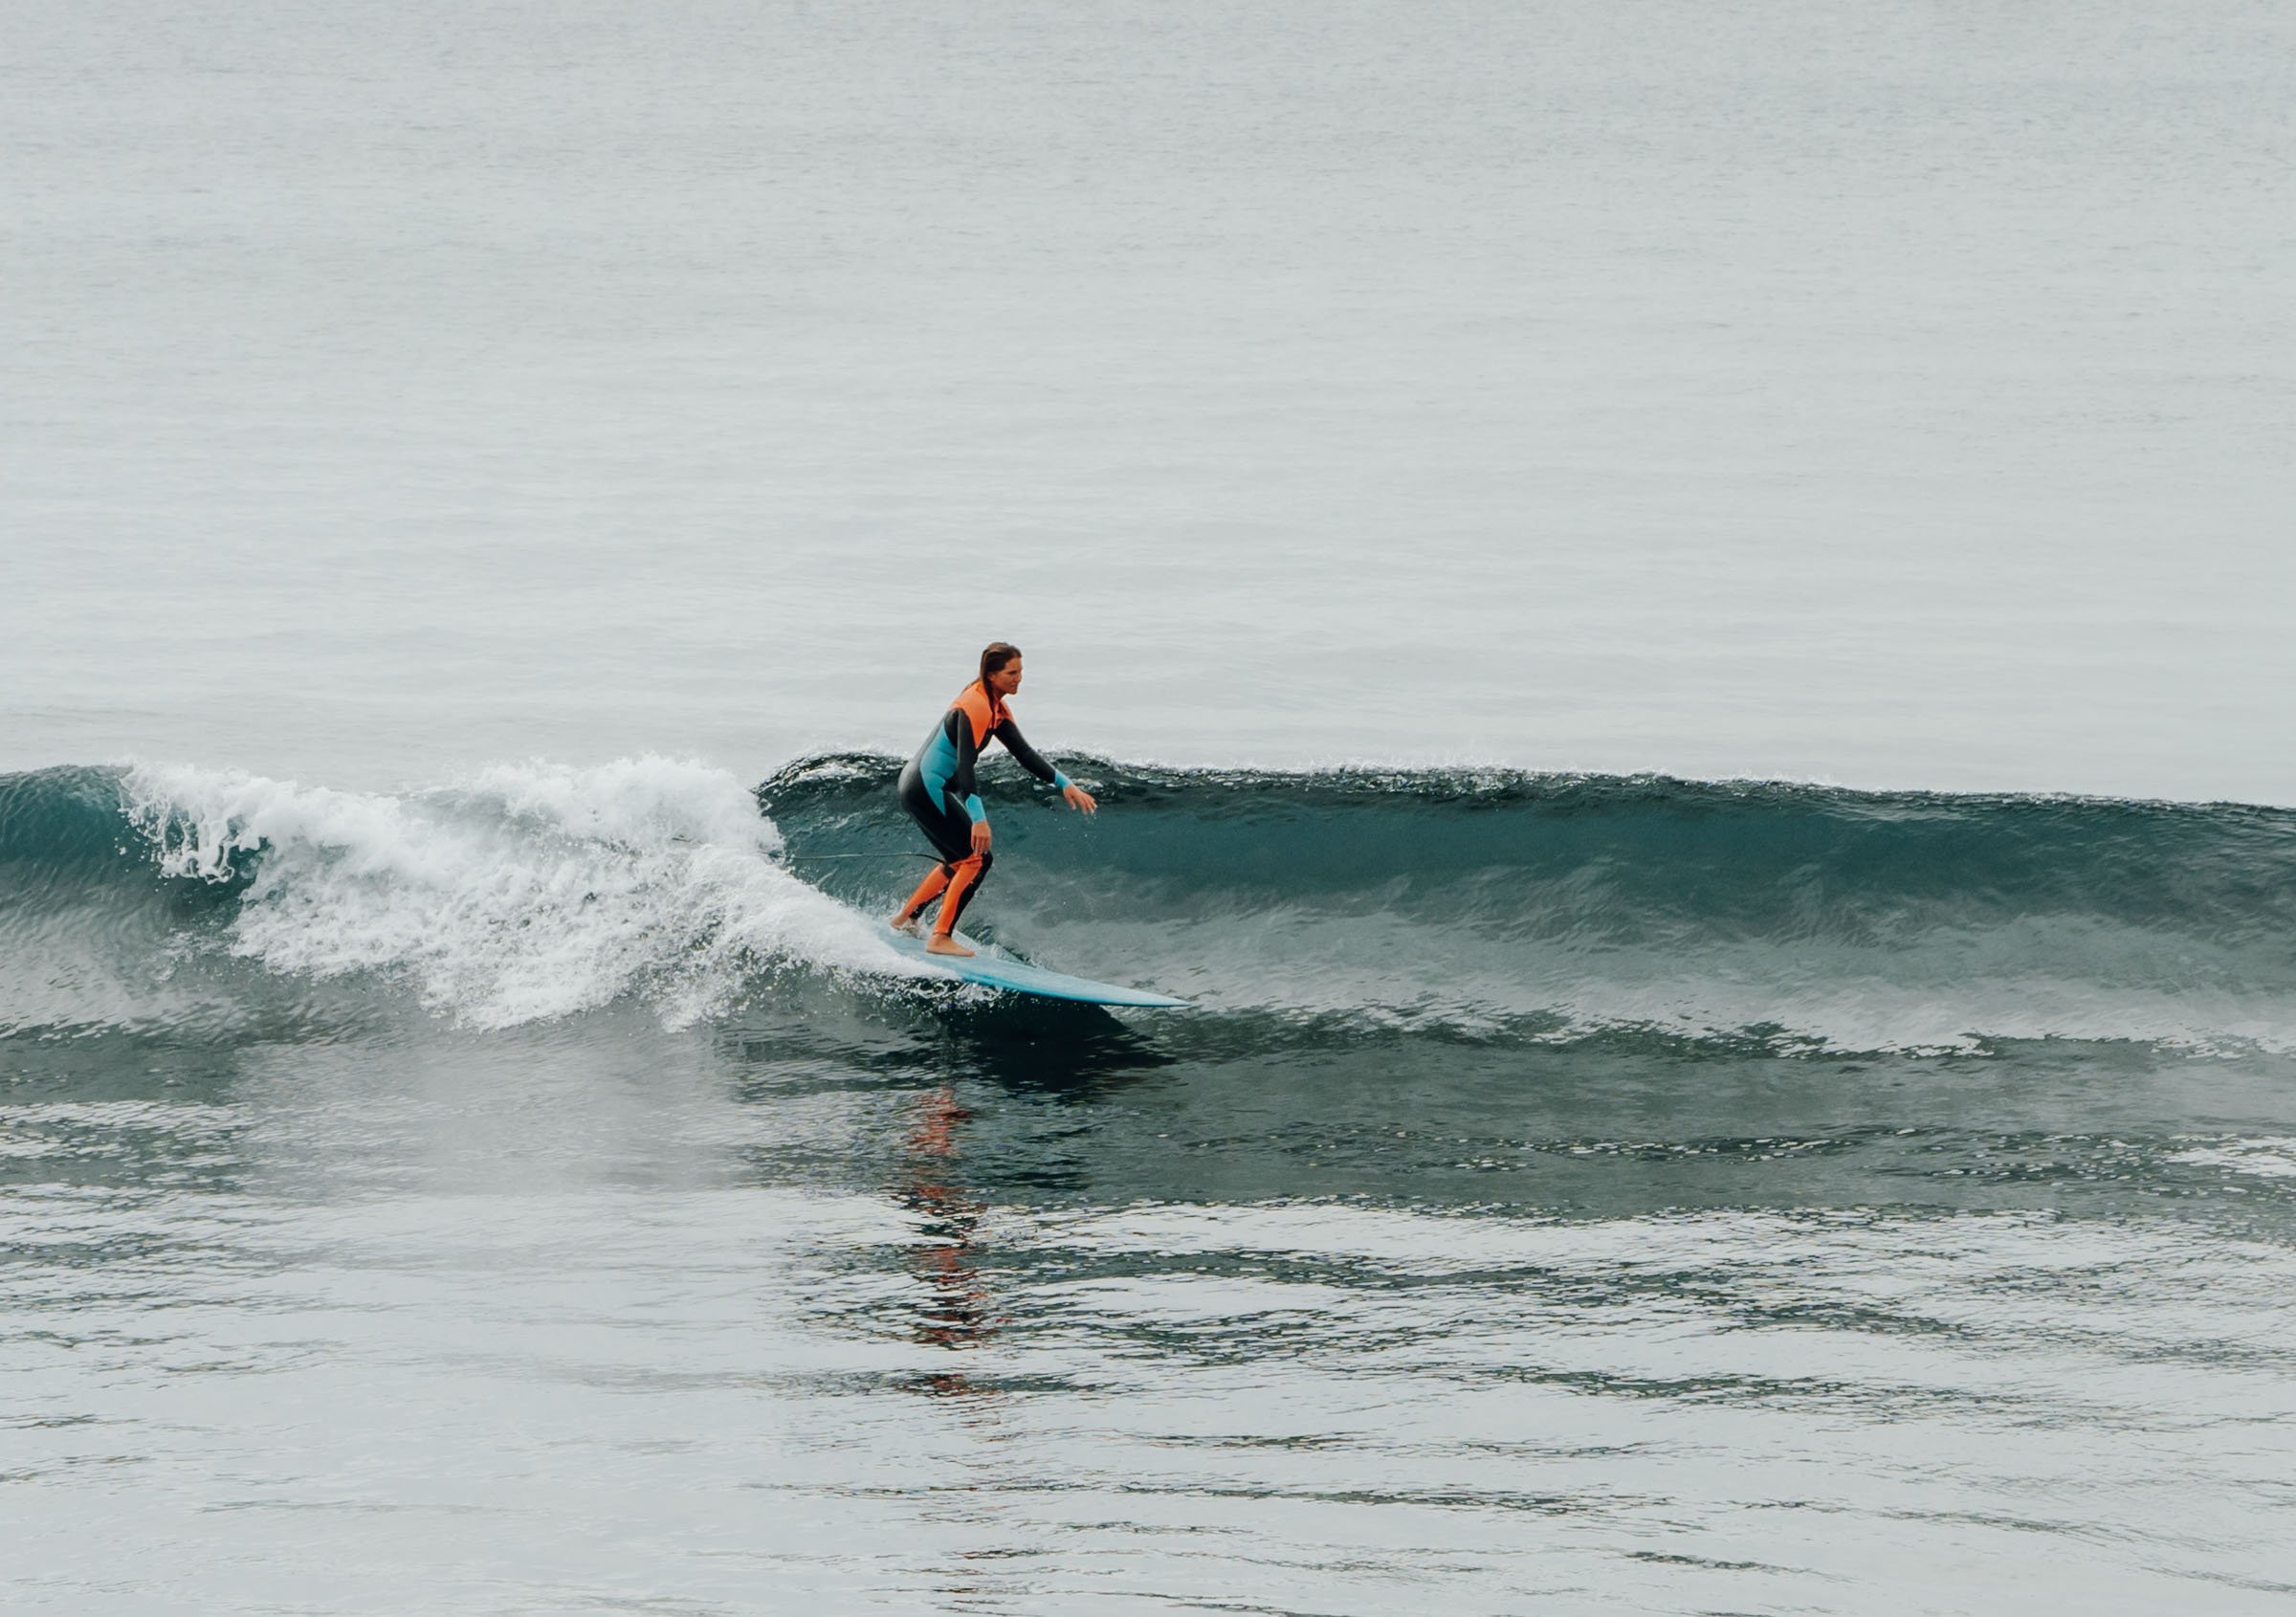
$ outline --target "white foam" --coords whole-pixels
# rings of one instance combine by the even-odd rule
[[[2265,1178],[2296,1178],[2296,1138],[2264,1137],[2225,1141],[2215,1145],[2195,1147],[2175,1154],[2170,1161],[2197,1166],[2215,1166]]]
[[[690,762],[644,756],[583,769],[539,762],[491,767],[460,786],[399,796],[336,791],[233,771],[140,764],[122,783],[129,818],[154,839],[159,866],[169,875],[224,881],[247,853],[261,853],[231,930],[232,950],[280,971],[320,977],[368,970],[405,976],[428,1007],[476,1027],[497,1028],[572,1014],[637,993],[675,1026],[719,1010],[759,972],[779,965],[892,975],[915,974],[863,919],[767,861],[781,836],[730,773]]]

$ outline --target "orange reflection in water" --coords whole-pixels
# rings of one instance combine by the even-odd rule
[[[999,1323],[987,1287],[972,1260],[985,1207],[953,1181],[961,1125],[971,1117],[946,1086],[922,1093],[916,1099],[907,1139],[901,1202],[922,1216],[924,1240],[912,1249],[911,1269],[926,1287],[913,1329],[916,1340],[950,1350],[974,1350],[994,1335]],[[925,1377],[921,1389],[934,1396],[981,1397],[994,1389],[975,1385],[961,1370],[951,1369]]]

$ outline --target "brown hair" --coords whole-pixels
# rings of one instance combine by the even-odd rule
[[[1016,646],[999,640],[988,645],[981,654],[979,680],[985,695],[994,702],[999,698],[988,683],[989,675],[1000,671],[1008,663],[1022,656],[1022,651]]]

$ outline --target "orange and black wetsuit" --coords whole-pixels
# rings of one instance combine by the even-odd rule
[[[900,913],[904,925],[946,889],[934,930],[940,935],[950,934],[994,861],[991,854],[972,851],[971,829],[986,818],[975,784],[975,762],[990,739],[998,740],[1033,775],[1064,789],[1071,783],[1027,744],[1003,701],[977,680],[961,691],[901,773],[898,789],[901,802],[922,829],[942,862],[920,885]]]

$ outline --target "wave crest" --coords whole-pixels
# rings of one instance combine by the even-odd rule
[[[322,978],[375,971],[411,982],[426,1007],[484,1029],[560,1017],[641,994],[678,1025],[721,1009],[756,973],[786,964],[882,971],[884,953],[857,917],[768,862],[779,835],[733,776],[698,764],[645,757],[585,769],[536,763],[490,768],[463,787],[400,796],[345,792],[235,772],[141,765],[121,780],[126,819],[149,839],[163,875],[234,887],[239,902],[228,931],[230,950],[281,972]]]

